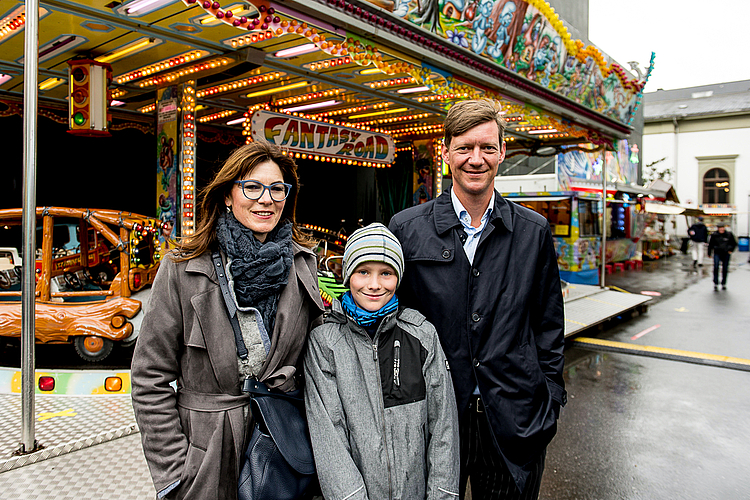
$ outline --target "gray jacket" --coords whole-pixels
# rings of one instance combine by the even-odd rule
[[[237,478],[246,439],[246,421],[243,410],[250,401],[241,392],[235,340],[210,255],[206,253],[186,262],[175,263],[170,257],[163,259],[152,289],[149,305],[132,361],[132,396],[136,419],[142,435],[143,449],[157,493],[179,481],[179,486],[168,498],[211,499],[231,500],[237,497]],[[311,323],[324,310],[317,286],[315,258],[311,251],[294,243],[294,257],[287,284],[280,295],[270,351],[258,378],[271,387],[286,391],[294,389],[296,372]],[[177,381],[177,393],[169,384]]]
[[[305,398],[309,425],[321,488],[326,500],[380,500],[457,499],[459,482],[459,440],[456,404],[448,367],[434,327],[417,310],[403,309],[385,316],[372,341],[363,328],[345,316],[338,301],[334,301],[333,309],[322,325],[312,331],[305,359]]]

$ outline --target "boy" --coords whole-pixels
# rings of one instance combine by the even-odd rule
[[[404,259],[400,243],[383,224],[374,223],[354,232],[348,240],[343,257],[344,284],[350,288],[334,306],[324,323],[311,332],[305,362],[307,416],[319,480],[324,497],[329,500],[436,499],[458,499],[459,441],[455,398],[447,363],[434,328],[417,310],[399,308],[395,292],[403,275]]]

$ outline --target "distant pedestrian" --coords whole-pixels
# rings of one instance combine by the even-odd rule
[[[714,290],[718,290],[719,280],[719,265],[721,262],[722,268],[722,279],[721,281],[722,289],[726,289],[727,276],[730,257],[737,245],[736,239],[732,233],[726,229],[723,223],[717,223],[717,232],[712,234],[709,243],[708,252],[709,258],[713,252],[714,262],[714,271],[713,276],[714,286]]]
[[[698,217],[696,222],[687,230],[692,244],[693,268],[703,265],[705,246],[708,240],[708,231],[703,221],[703,217]]]

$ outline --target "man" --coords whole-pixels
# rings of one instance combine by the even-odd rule
[[[448,360],[454,384],[460,421],[461,457],[461,499],[465,496],[467,477],[471,477],[471,495],[477,499],[537,499],[547,446],[555,433],[560,409],[566,402],[563,377],[564,320],[562,295],[555,251],[548,221],[537,213],[503,199],[494,189],[494,178],[505,155],[504,123],[493,101],[461,101],[451,108],[445,120],[445,136],[441,155],[452,171],[453,187],[431,202],[404,210],[392,218],[389,229],[401,240],[406,261],[401,297],[402,303],[420,311],[435,325]]]
[[[708,240],[708,231],[703,221],[703,217],[699,216],[696,221],[688,230],[689,237],[692,243],[693,269],[697,266],[703,266],[705,244]]]
[[[727,275],[730,257],[737,245],[736,239],[731,232],[726,230],[724,223],[720,222],[717,225],[717,232],[712,234],[709,242],[708,253],[710,258],[713,252],[714,262],[714,271],[713,275],[714,291],[718,291],[719,279],[719,266],[721,263],[722,269],[722,277],[721,284],[723,290],[726,290]]]

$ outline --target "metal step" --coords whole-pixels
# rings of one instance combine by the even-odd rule
[[[595,286],[569,284],[566,289],[565,308],[565,338],[609,319],[630,311],[651,300],[651,297],[638,294],[625,293]]]

